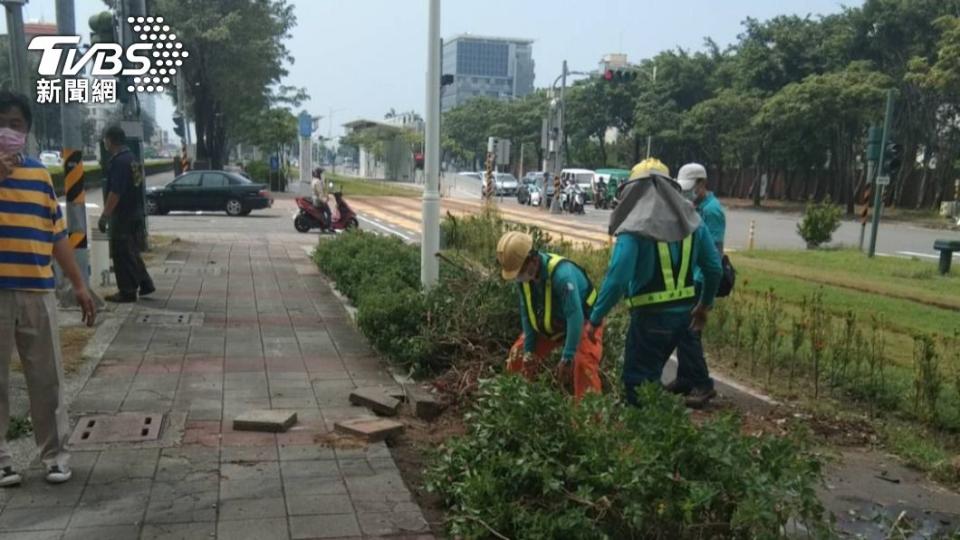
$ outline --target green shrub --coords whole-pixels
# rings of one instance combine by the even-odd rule
[[[263,160],[256,160],[245,163],[244,169],[248,176],[256,182],[263,183],[268,183],[270,170],[267,162]]]
[[[420,256],[418,247],[408,245],[396,238],[358,231],[338,236],[335,240],[320,243],[315,252],[315,259],[322,271],[336,282],[337,288],[355,304],[359,304],[359,293],[375,279],[377,286],[386,285],[386,292],[402,286],[419,289],[420,285]]]
[[[790,519],[818,535],[827,535],[823,510],[813,490],[821,479],[819,462],[810,456],[794,438],[742,436],[739,421],[730,415],[695,426],[679,400],[650,385],[640,390],[641,409],[625,408],[608,396],[589,395],[575,408],[566,397],[545,383],[529,384],[517,377],[500,377],[483,383],[473,411],[466,416],[468,432],[442,446],[426,477],[428,490],[439,494],[450,508],[449,529],[450,537],[485,538],[497,534],[513,538],[777,538]]]
[[[424,350],[425,343],[421,330],[425,316],[424,297],[420,291],[407,287],[388,287],[389,282],[383,282],[382,286],[387,286],[386,292],[376,293],[371,289],[366,293],[361,295],[358,305],[357,324],[375,348],[395,362],[408,366],[415,366],[429,351]]]
[[[808,248],[812,249],[831,241],[833,233],[839,228],[842,215],[841,209],[832,203],[828,196],[822,203],[809,202],[807,206],[803,217],[797,226],[797,232],[807,243]]]

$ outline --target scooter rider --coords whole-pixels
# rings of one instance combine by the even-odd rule
[[[330,208],[328,202],[328,197],[324,189],[323,173],[323,169],[318,167],[312,171],[312,177],[311,186],[313,193],[313,204],[322,214],[324,221],[322,225],[323,230],[331,227],[333,222]]]

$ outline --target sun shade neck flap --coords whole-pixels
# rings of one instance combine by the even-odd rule
[[[635,234],[659,242],[672,242],[679,241],[693,233],[700,225],[701,220],[692,204],[684,198],[676,188],[673,181],[666,177],[655,174],[649,178],[634,181],[625,186],[618,207],[612,212],[608,231],[610,235],[615,236],[625,233]]]

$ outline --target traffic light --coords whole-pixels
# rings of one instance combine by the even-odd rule
[[[606,69],[603,75],[604,80],[613,83],[627,83],[635,80],[637,76],[637,72],[634,70],[625,69],[621,70],[616,70]]]
[[[104,11],[90,17],[89,22],[89,26],[91,30],[91,44],[104,43],[117,43],[118,41],[115,33],[114,16],[110,11]]]
[[[182,139],[185,137],[184,124],[184,118],[180,115],[176,115],[173,117],[174,127],[174,133]]]
[[[453,83],[455,79],[453,74],[443,74],[441,77],[441,88],[449,85]]]
[[[896,176],[902,164],[902,157],[903,149],[901,145],[890,140],[885,147],[883,169],[886,175],[892,177]]]

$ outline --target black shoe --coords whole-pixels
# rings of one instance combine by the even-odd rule
[[[155,292],[155,286],[150,282],[141,285],[139,289],[139,296],[146,296],[151,294]]]
[[[11,487],[20,485],[22,481],[22,476],[10,466],[5,466],[0,471],[0,487]]]
[[[663,387],[665,391],[672,394],[685,396],[691,393],[693,389],[690,383],[684,380],[675,379]]]
[[[693,389],[685,398],[685,403],[687,407],[698,409],[705,407],[709,402],[718,395],[714,388],[701,387]]]
[[[131,303],[136,302],[137,299],[136,294],[129,295],[118,292],[104,297],[104,300],[109,302],[116,303]]]

